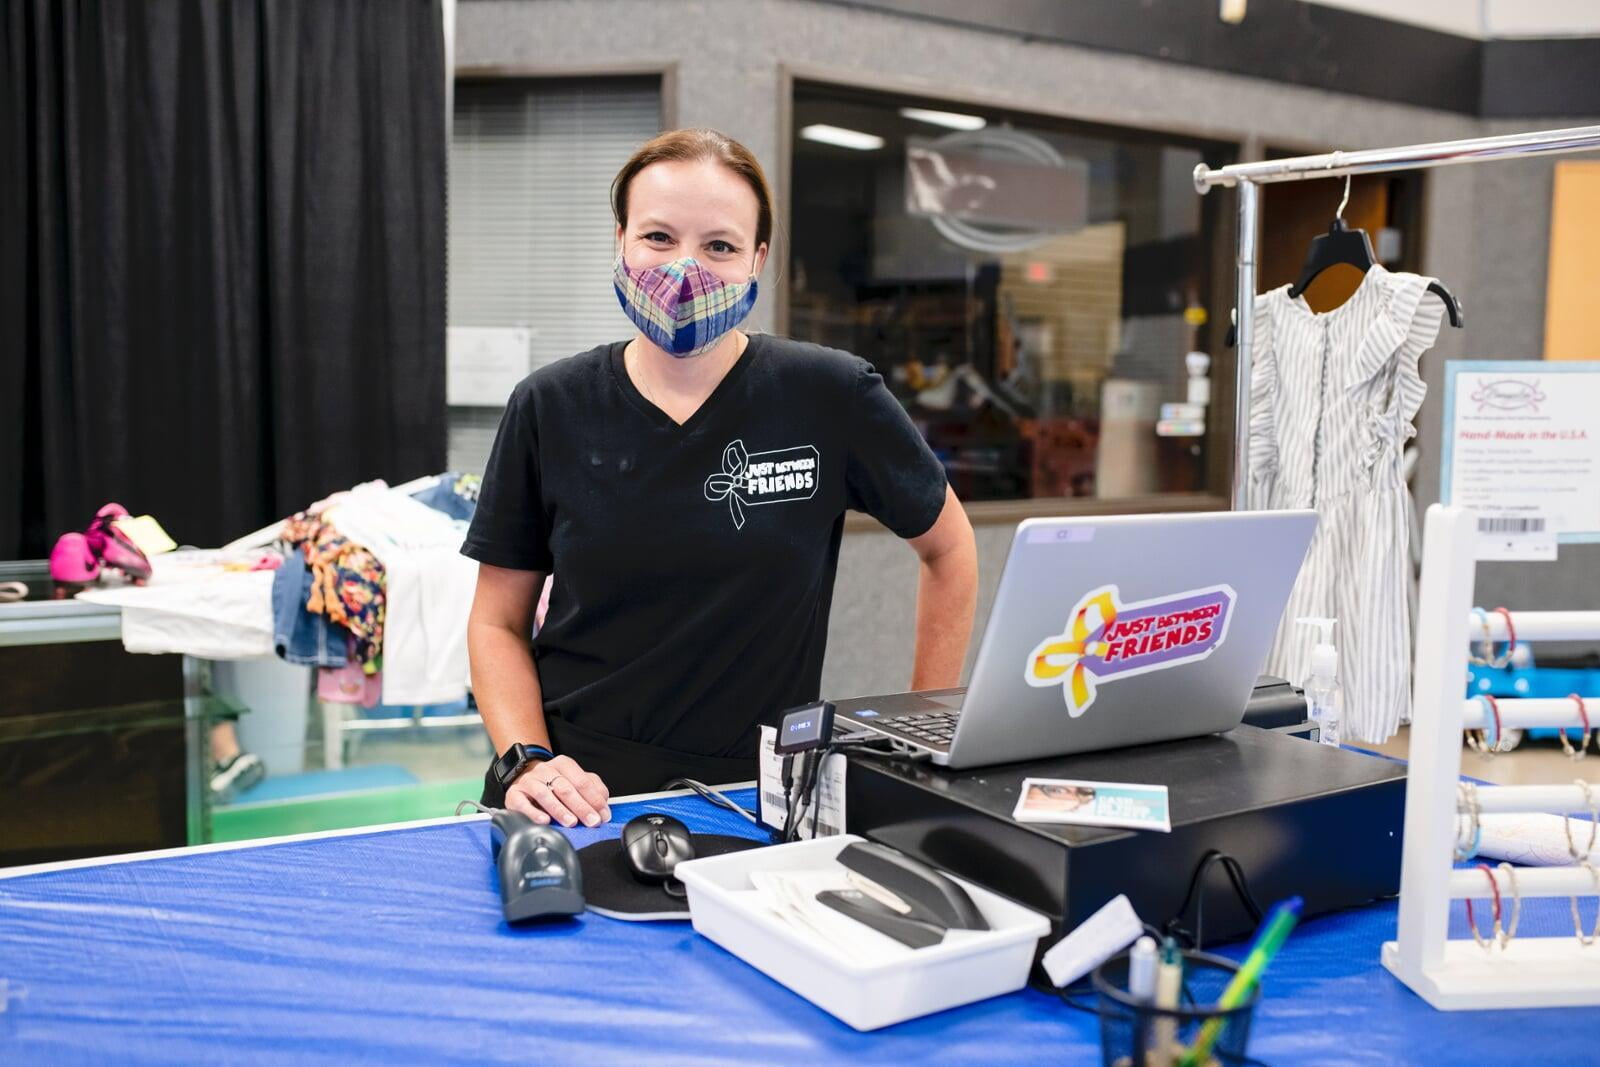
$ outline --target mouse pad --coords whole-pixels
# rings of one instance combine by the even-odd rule
[[[619,837],[590,844],[576,852],[583,877],[585,899],[588,910],[608,917],[629,921],[665,921],[690,919],[687,899],[670,896],[660,885],[647,884],[636,880],[629,866]],[[697,859],[761,847],[762,842],[737,837],[707,834],[692,834]]]

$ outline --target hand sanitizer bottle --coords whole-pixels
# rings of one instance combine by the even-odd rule
[[[1337,677],[1338,654],[1333,642],[1333,630],[1337,620],[1332,618],[1306,617],[1298,620],[1299,624],[1317,627],[1320,632],[1320,640],[1313,650],[1311,662],[1311,673],[1303,685],[1310,718],[1318,723],[1321,743],[1336,746],[1340,745],[1341,692]]]

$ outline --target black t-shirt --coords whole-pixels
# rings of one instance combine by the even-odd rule
[[[483,564],[555,574],[546,622],[532,642],[547,716],[594,734],[695,755],[746,758],[754,755],[757,724],[774,722],[781,710],[818,699],[831,601],[845,510],[864,510],[903,538],[925,534],[940,514],[947,486],[943,468],[872,365],[848,353],[759,333],[698,411],[681,427],[642,396],[627,376],[621,341],[543,367],[516,386],[503,416],[463,552]]]

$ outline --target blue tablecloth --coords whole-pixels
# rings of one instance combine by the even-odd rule
[[[630,924],[592,916],[554,928],[510,929],[502,921],[484,821],[466,822],[88,867],[0,880],[0,979],[21,994],[0,1017],[0,1063],[352,1062],[769,1063],[887,1062],[1017,1064],[1099,1062],[1096,1018],[1031,990],[865,1034],[855,1032],[694,933],[688,924]],[[1379,945],[1394,934],[1395,905],[1386,904],[1305,922],[1271,968],[1250,1051],[1274,1063],[1595,1062],[1594,1010],[1442,1014],[1433,1010],[1380,968]],[[696,831],[746,834],[751,826],[691,796],[643,805],[679,815]],[[1523,917],[1524,934],[1571,932],[1566,900],[1530,902]],[[642,806],[618,804],[611,826],[571,834],[579,846],[612,833]]]

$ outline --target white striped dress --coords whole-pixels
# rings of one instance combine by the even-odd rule
[[[1303,299],[1290,299],[1287,286],[1262,295],[1256,303],[1251,405],[1248,504],[1253,509],[1315,508],[1320,522],[1266,665],[1266,671],[1301,685],[1309,672],[1315,630],[1295,624],[1303,616],[1334,616],[1342,691],[1342,734],[1351,740],[1380,741],[1389,738],[1409,715],[1411,651],[1407,602],[1410,494],[1402,475],[1401,452],[1426,392],[1418,362],[1437,337],[1444,308],[1437,298],[1425,298],[1430,278],[1372,267],[1348,302],[1324,314],[1313,313]]]

